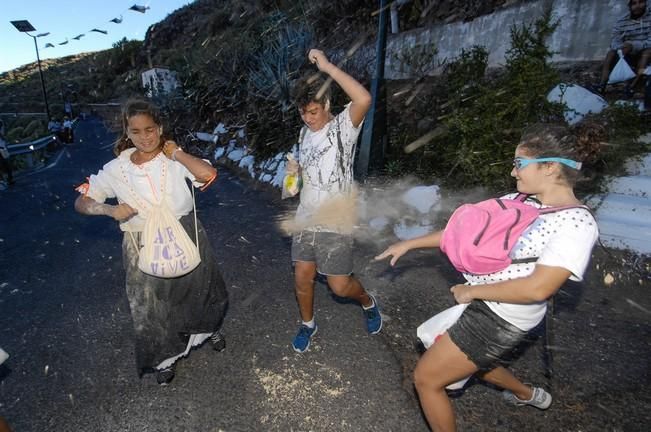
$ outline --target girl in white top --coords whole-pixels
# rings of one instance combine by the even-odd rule
[[[527,331],[541,323],[546,311],[546,302],[568,279],[581,280],[590,258],[592,249],[598,237],[598,230],[595,220],[587,209],[578,207],[542,215],[522,234],[510,254],[513,259],[537,257],[536,263],[511,265],[502,271],[487,275],[463,274],[468,283],[452,286],[451,291],[458,303],[470,303],[458,321],[428,349],[419,361],[414,374],[415,384],[426,418],[434,431],[452,431],[456,430],[455,417],[444,387],[474,374],[504,390],[503,395],[506,400],[517,405],[530,405],[544,410],[551,404],[551,395],[541,388],[525,385],[504,367],[516,347],[526,339]],[[595,125],[584,125],[580,131],[570,131],[563,127],[537,125],[525,134],[516,149],[514,164],[511,174],[517,181],[518,192],[532,196],[526,203],[539,207],[582,206],[574,194],[573,187],[579,175],[580,161],[600,147],[595,144],[606,132]],[[390,264],[394,265],[401,256],[411,249],[440,246],[442,230],[417,238],[393,244],[375,259],[391,257]]]
[[[195,240],[195,220],[192,216],[193,199],[186,181],[191,180],[194,186],[204,189],[217,177],[216,170],[206,161],[185,153],[173,140],[164,140],[161,119],[157,108],[147,101],[133,100],[126,103],[122,112],[123,132],[115,147],[116,158],[107,163],[98,173],[90,176],[87,182],[77,189],[81,194],[75,202],[75,209],[85,215],[106,215],[118,221],[123,232],[123,259],[126,272],[126,288],[133,320],[136,339],[136,361],[139,374],[155,370],[159,384],[168,384],[174,378],[174,363],[189,352],[190,348],[211,338],[215,349],[223,349],[224,342],[219,332],[227,305],[227,292],[208,238],[200,222],[196,220],[201,261],[198,267],[186,275],[171,279],[158,278],[144,273],[138,269],[138,253],[133,236],[140,244],[140,235],[150,208],[164,198],[190,237]],[[117,198],[117,205],[105,204],[106,199]]]

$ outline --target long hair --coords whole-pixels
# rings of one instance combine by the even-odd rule
[[[555,157],[565,158],[579,162],[588,163],[595,161],[607,139],[606,129],[601,125],[593,122],[585,121],[574,127],[568,127],[559,125],[537,124],[530,126],[524,133],[518,146],[524,150],[528,155],[534,158]],[[580,171],[560,163],[560,176],[569,186],[574,186],[580,177]]]
[[[136,115],[148,115],[158,126],[162,126],[161,116],[158,108],[153,103],[140,99],[130,99],[123,106],[121,115],[122,133],[114,145],[114,152],[117,157],[123,150],[134,147],[133,142],[127,137],[128,126],[128,122],[130,118]],[[164,143],[165,139],[161,135],[160,140],[160,146]]]

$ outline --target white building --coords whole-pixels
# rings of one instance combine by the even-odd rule
[[[141,75],[143,88],[147,89],[147,96],[152,97],[160,92],[164,94],[170,92],[179,87],[179,84],[175,72],[167,68],[161,67],[157,67],[144,71]]]

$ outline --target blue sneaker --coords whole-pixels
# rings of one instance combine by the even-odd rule
[[[363,309],[366,320],[367,331],[373,335],[377,334],[381,331],[383,323],[378,304],[376,300],[373,295],[367,294],[372,299],[374,304],[371,308],[367,309]]]
[[[318,327],[315,323],[314,329],[305,325],[301,325],[298,332],[295,337],[292,343],[293,348],[296,352],[301,353],[305,352],[309,347],[311,338],[317,333]]]

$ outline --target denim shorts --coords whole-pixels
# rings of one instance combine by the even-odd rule
[[[528,333],[512,325],[497,315],[482,301],[473,301],[466,309],[456,323],[447,330],[451,339],[472,362],[477,366],[480,371],[490,371],[496,367],[505,365],[511,360],[514,349],[526,340]]]
[[[338,275],[351,275],[353,271],[353,236],[336,233],[308,231],[301,231],[293,235],[291,253],[293,262],[297,261],[316,262],[317,270],[319,274],[335,276]]]

